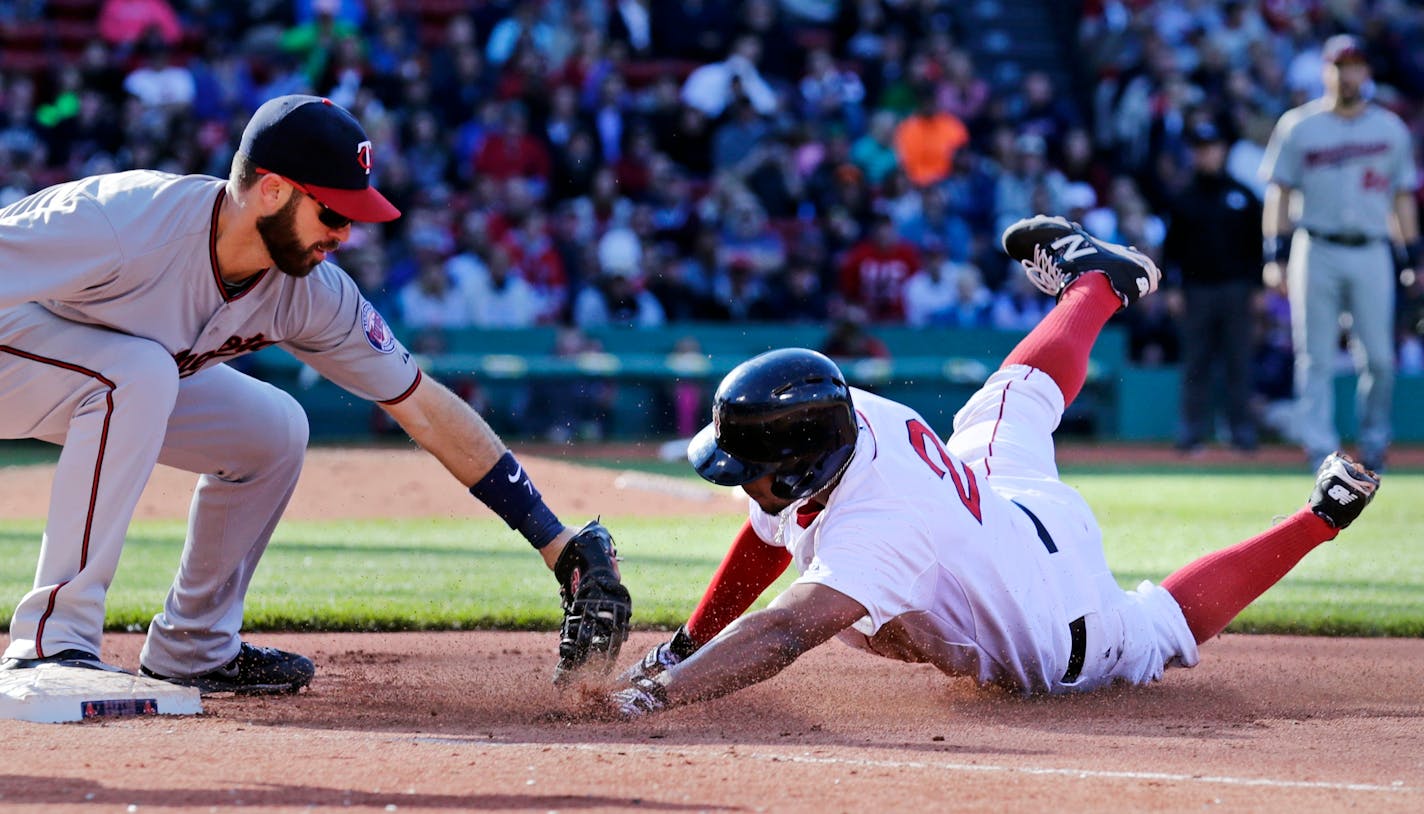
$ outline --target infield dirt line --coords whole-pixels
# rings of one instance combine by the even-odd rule
[[[1420,790],[1398,781],[1388,785],[1183,774],[1156,772],[1119,771],[985,764],[863,759],[737,751],[734,757],[769,762],[833,765],[865,768],[926,769],[952,772],[1013,773],[1029,775],[1075,777],[1086,779],[1120,779],[1234,786],[1381,793],[1414,793]],[[532,744],[476,740],[461,737],[418,736],[412,740],[419,743],[471,745],[482,748],[515,748],[537,746],[540,750],[561,749],[569,751],[607,753],[610,744]],[[678,748],[646,745],[620,744],[617,751],[663,757],[705,756],[705,753]]]

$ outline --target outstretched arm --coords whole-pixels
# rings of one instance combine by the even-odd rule
[[[432,377],[424,375],[412,395],[398,403],[381,405],[415,442],[436,458],[466,488],[474,487],[486,478],[508,453],[508,448],[477,412],[459,397]],[[575,530],[559,524],[554,539],[541,546],[531,539],[551,570]],[[520,468],[514,483],[538,494]],[[487,500],[493,510],[509,521],[501,506]],[[537,506],[544,507],[541,498]]]
[[[478,413],[449,389],[429,375],[424,375],[411,396],[397,403],[381,405],[419,445],[440,461],[451,474],[468,488],[486,474],[508,449]]]
[[[569,681],[586,666],[595,666],[600,674],[612,668],[628,632],[632,608],[630,595],[621,582],[611,535],[596,521],[579,530],[565,527],[547,506],[526,472],[476,410],[431,377],[424,376],[409,397],[397,403],[382,405],[416,442],[437,458],[457,479],[535,547],[560,583],[563,615],[560,634],[560,660],[554,673],[557,684]]]
[[[671,706],[707,700],[771,678],[804,654],[867,615],[861,603],[834,589],[814,583],[797,583],[779,596],[767,609],[742,617],[688,659],[656,677],[635,679],[634,687],[614,693],[613,699],[621,716],[635,718]]]
[[[747,610],[758,597],[785,572],[791,560],[791,553],[784,548],[770,545],[761,539],[747,520],[739,532],[699,603],[690,616],[686,628],[692,639],[699,645],[706,643]]]
[[[745,612],[760,595],[785,571],[791,560],[791,553],[784,548],[765,543],[755,531],[750,521],[746,521],[710,582],[702,598],[687,621],[671,639],[655,646],[638,662],[629,667],[621,676],[621,680],[631,682],[639,677],[654,677],[689,657]]]

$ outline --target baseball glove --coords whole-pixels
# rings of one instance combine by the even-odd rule
[[[553,571],[560,585],[563,613],[558,661],[554,674],[554,683],[562,684],[587,668],[604,675],[611,669],[628,634],[632,607],[630,594],[621,583],[611,534],[598,522],[594,520],[577,533],[568,543],[556,561]]]
[[[619,677],[620,682],[633,683],[640,678],[654,678],[689,657],[701,647],[688,633],[686,625],[682,625],[671,639],[650,649],[643,659],[627,668]]]

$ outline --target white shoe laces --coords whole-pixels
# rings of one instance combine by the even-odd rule
[[[1041,245],[1036,245],[1033,258],[1019,261],[1025,270],[1030,281],[1043,293],[1056,297],[1062,289],[1065,283],[1062,271],[1054,261],[1052,255]]]

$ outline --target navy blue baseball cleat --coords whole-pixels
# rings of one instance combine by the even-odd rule
[[[273,648],[254,646],[243,642],[237,655],[227,664],[198,675],[188,676],[167,676],[159,674],[146,667],[141,667],[141,673],[145,676],[184,686],[196,687],[203,695],[228,692],[243,695],[294,693],[309,684],[315,673],[314,663],[307,657]]]
[[[1156,290],[1161,274],[1153,261],[1134,247],[1119,245],[1096,239],[1077,224],[1056,216],[1037,215],[1014,223],[1003,232],[1001,242],[1005,252],[1023,266],[1030,279],[1039,290],[1058,299],[1066,287],[1085,273],[1096,272],[1105,275],[1125,307]]]
[[[1326,457],[1318,469],[1316,481],[1309,504],[1314,513],[1336,529],[1344,529],[1358,518],[1374,496],[1380,485],[1380,480],[1377,474],[1342,453],[1336,452]]]
[[[121,668],[102,662],[99,657],[85,650],[75,649],[67,649],[46,657],[26,658],[9,657],[0,660],[0,670],[14,670],[34,668],[46,664],[54,664],[60,666],[116,672],[128,672]]]

